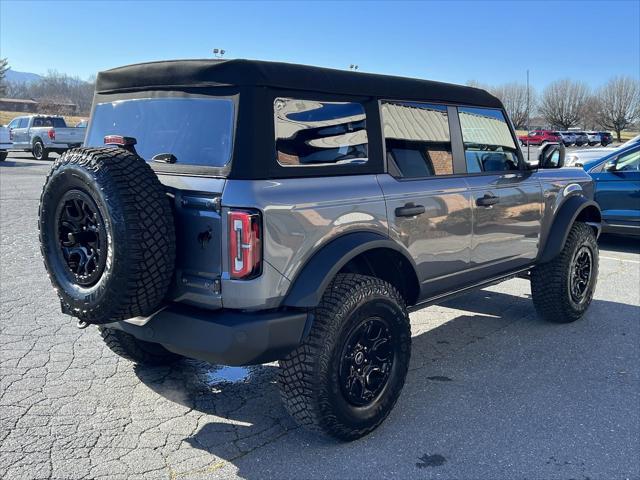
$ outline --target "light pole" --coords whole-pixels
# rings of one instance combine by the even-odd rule
[[[214,48],[213,51],[214,56],[217,58],[222,58],[226,52],[225,51],[224,49]]]
[[[528,137],[530,130],[530,97],[529,74],[529,69],[527,69],[527,96],[526,98],[527,104],[527,156],[528,162],[530,162],[530,142],[528,141]]]

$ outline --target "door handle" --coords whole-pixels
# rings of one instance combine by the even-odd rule
[[[477,198],[476,203],[477,206],[489,207],[498,203],[499,203],[499,197],[490,195],[491,194],[485,194],[483,197]]]
[[[419,215],[425,213],[425,207],[421,205],[416,205],[411,202],[406,204],[402,207],[395,208],[395,213],[396,217],[411,217]]]

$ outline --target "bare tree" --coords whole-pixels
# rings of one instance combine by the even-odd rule
[[[505,84],[490,88],[489,91],[501,100],[507,113],[514,125],[515,129],[523,129],[527,127],[528,107],[533,110],[536,98],[534,89],[530,88],[529,106],[527,100],[527,85],[512,82]]]
[[[484,89],[501,100],[509,117],[513,123],[516,129],[523,129],[527,127],[527,89],[526,85],[513,82],[495,86],[484,84],[476,80],[467,80],[466,85],[471,87]],[[536,103],[536,97],[534,89],[530,88],[529,108],[533,111]]]
[[[617,140],[621,142],[621,131],[628,127],[640,118],[640,81],[630,77],[614,77],[598,90],[598,94],[600,107],[599,112],[600,121],[604,127],[615,131],[617,136]]]
[[[7,87],[6,83],[5,78],[6,73],[9,69],[8,59],[6,58],[0,58],[0,95],[4,95],[6,92]]]
[[[582,110],[581,127],[587,130],[598,130],[603,128],[600,111],[601,109],[601,103],[597,95],[592,95],[587,98]]]
[[[539,108],[540,113],[549,124],[555,127],[561,128],[566,130],[579,124],[582,116],[584,107],[586,102],[589,97],[589,89],[587,85],[582,82],[563,79],[554,82],[547,86],[543,93]]]
[[[88,81],[83,81],[78,77],[74,77],[54,71],[49,71],[46,75],[36,82],[26,83],[8,83],[8,95],[13,98],[34,99],[39,102],[44,113],[52,113],[69,114],[73,109],[70,104],[76,105],[77,113],[88,114],[92,103],[95,84],[95,77],[91,77]]]

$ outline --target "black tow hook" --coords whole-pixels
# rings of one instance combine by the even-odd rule
[[[77,324],[77,328],[82,329],[84,329],[88,327],[89,325],[90,324],[82,320],[78,320]]]

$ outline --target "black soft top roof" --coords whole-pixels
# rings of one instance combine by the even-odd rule
[[[498,99],[482,89],[426,80],[348,71],[285,63],[238,59],[230,60],[205,60],[178,60],[143,63],[107,70],[98,74],[96,88],[97,93],[110,93],[156,89],[211,87],[222,86],[260,86],[358,96],[368,96],[409,100],[428,100],[498,108],[503,108]]]

